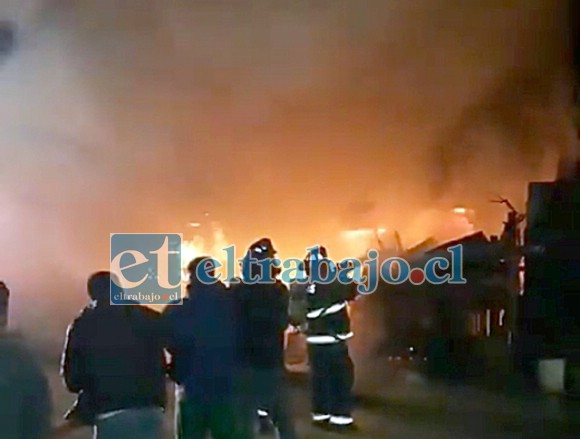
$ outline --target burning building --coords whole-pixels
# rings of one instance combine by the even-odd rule
[[[378,313],[383,323],[381,345],[396,357],[410,351],[426,353],[428,368],[433,374],[459,375],[488,373],[495,368],[505,376],[512,372],[513,360],[537,378],[536,371],[545,369],[546,361],[556,360],[567,365],[566,383],[570,392],[579,394],[580,326],[580,190],[580,68],[579,8],[577,2],[570,2],[572,23],[570,28],[571,72],[575,82],[573,106],[570,98],[570,114],[574,121],[574,135],[561,149],[561,158],[556,181],[529,184],[526,216],[520,215],[512,207],[501,238],[489,238],[479,231],[441,245],[429,240],[401,254],[414,266],[421,267],[429,257],[444,256],[447,248],[461,243],[464,247],[464,271],[467,283],[463,285],[438,285],[422,284],[384,285],[381,291],[369,299],[368,312]],[[525,235],[521,236],[524,217],[526,224]]]
[[[512,370],[514,360],[535,378],[544,382],[553,370],[562,372],[559,380],[563,387],[565,381],[569,392],[579,395],[580,325],[580,189],[580,162],[578,153],[580,141],[580,42],[577,22],[571,28],[575,87],[573,111],[576,137],[562,149],[557,179],[552,182],[534,182],[529,185],[526,216],[520,215],[512,207],[501,238],[487,238],[481,231],[440,245],[428,240],[423,244],[410,249],[402,254],[416,267],[423,267],[428,257],[445,256],[446,249],[460,243],[464,249],[464,271],[467,283],[463,285],[439,285],[423,284],[385,285],[380,294],[370,300],[379,303],[385,324],[383,346],[397,358],[404,352],[424,352],[428,358],[428,369],[432,375],[461,376],[473,374],[483,375],[496,370],[507,376]],[[520,227],[525,217],[526,223],[525,238],[521,240]],[[571,11],[571,18],[578,19],[577,11]]]
[[[509,241],[507,235],[501,238],[489,237],[480,231],[440,244],[431,239],[404,251],[399,255],[409,262],[411,268],[424,268],[428,260],[436,257],[450,259],[452,254],[447,250],[458,245],[462,245],[463,273],[466,283],[434,285],[426,281],[418,284],[408,282],[398,285],[385,284],[361,306],[361,313],[381,314],[378,318],[382,321],[382,337],[375,337],[378,350],[384,358],[400,361],[406,359],[427,360],[420,362],[431,377],[454,378],[481,375],[486,370],[504,367],[512,330],[508,316],[512,286],[509,259]]]

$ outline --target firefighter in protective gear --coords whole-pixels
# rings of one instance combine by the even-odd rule
[[[347,341],[353,336],[350,327],[350,320],[348,312],[348,302],[355,299],[352,286],[341,283],[334,276],[334,281],[326,284],[317,280],[327,279],[329,275],[338,274],[331,272],[337,268],[327,257],[327,253],[325,247],[316,247],[309,252],[304,262],[307,275],[309,280],[306,287],[308,308],[306,316],[307,324],[307,336],[312,382],[312,420],[315,425],[329,427],[340,430],[354,428],[354,421],[352,417],[352,388],[354,381],[354,368],[349,353]]]

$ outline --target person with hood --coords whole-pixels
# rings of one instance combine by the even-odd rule
[[[166,401],[165,388],[165,375],[164,338],[159,313],[139,305],[110,305],[111,288],[117,288],[118,282],[110,272],[102,271],[91,275],[88,281],[88,291],[91,302],[71,324],[67,331],[61,366],[61,373],[68,390],[79,395],[76,406],[70,413],[71,422],[94,425],[96,439],[121,439],[125,438],[160,439],[163,434],[164,409]]]
[[[234,305],[231,296],[223,284],[215,278],[215,265],[210,257],[198,257],[188,264],[189,282],[186,295],[181,306],[168,306],[164,314],[165,326],[168,332],[168,344],[167,349],[171,357],[170,366],[170,376],[177,385],[176,398],[176,439],[205,439],[209,432],[213,439],[228,439],[236,437],[234,390],[234,380],[236,371],[237,357]]]

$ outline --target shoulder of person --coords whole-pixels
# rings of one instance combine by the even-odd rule
[[[161,317],[165,317],[171,315],[182,306],[187,304],[191,301],[189,297],[183,297],[183,299],[169,302],[161,312]]]
[[[328,285],[329,288],[334,291],[341,292],[345,291],[348,289],[348,285],[350,285],[351,284],[346,284],[341,282],[337,279],[336,279]]]
[[[282,281],[278,280],[277,280],[275,284],[278,290],[278,291],[284,294],[288,294],[289,293],[289,289],[288,288]]]
[[[17,351],[18,352],[27,351],[27,345],[24,338],[22,334],[11,331],[0,334],[0,358],[6,359],[11,358],[12,353]]]
[[[227,286],[220,280],[211,286],[220,296],[221,297],[229,297],[231,296],[231,292]]]
[[[230,289],[231,293],[238,299],[243,298],[248,296],[252,293],[251,289],[252,285],[247,284],[240,280],[240,282],[235,284],[231,284]]]
[[[224,282],[220,279],[212,285],[214,285],[222,290],[227,290],[228,288]]]
[[[308,284],[304,282],[293,281],[290,285],[289,292],[292,294],[305,294]]]
[[[145,318],[151,320],[155,320],[160,319],[161,315],[161,312],[154,309],[146,306],[144,305],[131,305],[132,309],[131,310],[136,313]]]
[[[332,287],[333,292],[348,301],[353,301],[356,297],[356,287],[354,283],[355,282],[343,283],[337,280],[338,281],[333,282]]]
[[[25,337],[18,333],[10,332],[0,336],[0,357],[2,360],[4,366],[11,364],[17,367],[13,370],[18,373],[22,373],[28,371],[38,369],[39,374],[41,370],[38,361],[38,357],[35,353],[31,345]]]
[[[82,327],[92,321],[97,314],[95,311],[95,305],[91,304],[84,307],[72,321],[67,328],[70,333],[73,329],[77,329]]]
[[[235,293],[240,290],[240,289],[243,284],[240,278],[234,278],[229,284],[227,287],[227,290],[231,293]]]

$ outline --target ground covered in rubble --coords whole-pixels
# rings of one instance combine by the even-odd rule
[[[493,439],[503,438],[510,439],[580,439],[580,407],[536,395],[503,396],[464,386],[447,387],[406,380],[395,376],[374,391],[358,395],[355,417],[361,430],[346,436],[373,439],[385,438],[394,439]],[[291,404],[296,417],[299,437],[307,439],[340,437],[345,435],[317,430],[310,425],[308,415],[309,400],[307,380],[304,375],[292,375]],[[55,402],[57,418],[63,413],[74,399],[64,389],[59,379],[56,366],[52,364],[46,369],[50,377]],[[166,424],[167,438],[172,438],[173,407],[169,407]],[[92,435],[87,428],[70,435],[70,439],[88,439]]]

